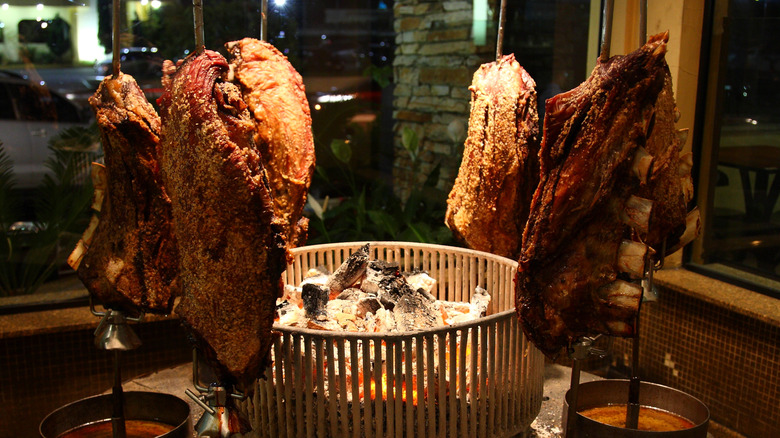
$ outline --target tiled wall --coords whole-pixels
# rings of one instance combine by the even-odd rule
[[[42,419],[50,412],[61,406],[85,397],[102,393],[111,388],[113,381],[113,353],[96,349],[93,330],[73,331],[0,340],[0,434],[1,438],[38,436],[38,427]],[[132,325],[143,344],[139,349],[121,353],[122,376],[125,380],[160,369],[191,361],[191,349],[178,320],[165,320]]]
[[[640,322],[640,376],[644,379],[673,387],[697,397],[710,408],[712,420],[749,438],[780,437],[780,328],[667,289],[662,289],[659,301],[643,304]],[[621,338],[613,343],[613,365],[620,367],[631,365],[632,342]]]

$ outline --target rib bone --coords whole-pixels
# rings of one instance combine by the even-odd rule
[[[619,246],[618,255],[618,261],[617,265],[620,272],[628,273],[631,278],[643,278],[645,270],[645,262],[649,249],[647,245],[641,243],[628,240],[624,240]]]
[[[649,229],[649,225],[652,212],[653,202],[652,200],[632,195],[627,200],[621,215],[621,220],[627,225],[631,227],[642,235],[646,235]]]
[[[652,172],[654,157],[648,153],[646,149],[642,147],[638,147],[634,158],[632,170],[641,183],[647,182],[648,177]]]

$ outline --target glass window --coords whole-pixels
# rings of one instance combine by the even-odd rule
[[[780,297],[780,213],[777,202],[780,188],[780,110],[777,104],[780,94],[780,1],[724,0],[715,3],[712,13],[712,31],[709,69],[703,68],[703,75],[700,80],[710,84],[705,95],[704,129],[702,137],[702,162],[705,167],[701,171],[699,204],[705,214],[705,231],[699,245],[694,246],[692,267]]]
[[[111,1],[100,0],[91,3],[43,2],[34,8],[11,5],[3,11],[3,27],[11,29],[0,42],[0,98],[11,104],[0,107],[0,122],[9,122],[0,129],[0,200],[0,254],[11,254],[0,267],[0,312],[4,297],[83,289],[72,271],[62,262],[87,224],[91,191],[82,169],[70,172],[80,176],[77,181],[58,179],[67,163],[80,167],[99,156],[96,127],[87,100],[111,69]],[[320,219],[312,206],[309,243],[357,238],[384,240],[434,239],[434,243],[455,243],[443,225],[444,201],[459,164],[456,150],[449,159],[456,167],[445,171],[430,163],[420,181],[439,183],[438,191],[427,191],[407,210],[394,190],[395,156],[400,147],[400,130],[394,123],[394,74],[405,66],[393,62],[398,56],[399,28],[415,21],[396,22],[396,2],[388,0],[333,0],[314,2],[295,0],[269,0],[267,40],[284,53],[303,78],[313,118],[317,166],[309,197],[328,212]],[[536,80],[541,108],[545,99],[584,80],[596,56],[598,17],[591,16],[596,0],[526,0],[509,4],[503,53],[513,53]],[[124,72],[133,75],[152,103],[161,95],[160,69],[164,59],[182,60],[194,47],[192,7],[188,2],[133,0],[121,3],[121,65]],[[453,54],[460,65],[477,65],[494,59],[498,1],[481,1],[448,3],[430,24],[439,39],[429,44],[461,44],[469,49]],[[246,37],[260,37],[260,2],[223,0],[204,3],[205,46],[224,53],[223,43]],[[36,244],[56,248],[32,277],[20,277]],[[468,84],[471,71],[442,97],[463,102],[463,125],[468,121]],[[55,215],[65,204],[69,220],[62,232],[51,234]],[[422,101],[432,99],[446,87],[426,86],[432,91]],[[398,217],[414,223],[406,229],[398,225]],[[9,175],[16,180],[12,188],[6,182]],[[446,32],[448,27],[458,27],[458,31]],[[48,242],[36,239],[46,234]],[[447,234],[429,232],[435,228]],[[47,184],[48,195],[40,190]]]

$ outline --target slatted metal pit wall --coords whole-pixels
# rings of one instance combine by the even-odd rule
[[[492,295],[487,316],[472,322],[416,332],[394,333],[332,332],[274,325],[280,335],[272,348],[274,363],[267,373],[267,379],[257,381],[250,414],[253,429],[268,437],[463,437],[514,436],[527,430],[541,407],[544,360],[542,354],[525,339],[515,315],[513,279],[517,264],[512,260],[472,250],[436,245],[393,242],[371,242],[371,258],[399,263],[404,271],[423,270],[438,281],[432,294],[441,300],[468,301],[478,284]],[[303,247],[293,250],[294,260],[283,276],[285,283],[298,285],[309,268],[324,266],[332,272],[364,243],[346,243]]]

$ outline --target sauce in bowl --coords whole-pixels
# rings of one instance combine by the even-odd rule
[[[693,423],[683,417],[670,412],[655,408],[644,406],[640,406],[638,426],[638,430],[662,432],[665,431],[674,431],[686,429],[693,427]],[[612,405],[602,406],[579,411],[580,414],[595,421],[616,427],[625,428],[627,404],[616,404]]]
[[[174,426],[168,424],[146,420],[125,420],[126,438],[154,438],[169,432],[174,429]],[[57,438],[113,438],[112,422],[109,420],[99,422],[78,427],[70,430],[58,436]]]

